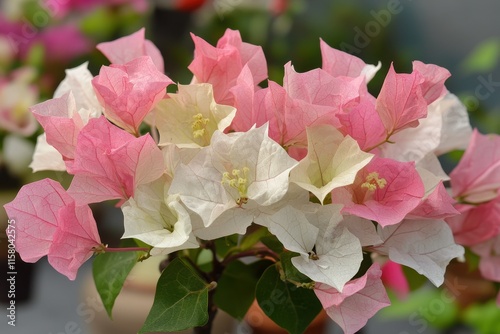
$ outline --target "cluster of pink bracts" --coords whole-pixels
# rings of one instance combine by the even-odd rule
[[[141,31],[98,47],[111,62],[94,78],[84,65],[70,70],[52,99],[30,109],[45,131],[39,138],[32,166],[34,170],[63,170],[75,176],[68,190],[49,178],[23,186],[15,200],[5,206],[9,216],[17,221],[16,249],[24,261],[34,262],[46,255],[52,267],[73,280],[79,267],[98,249],[104,250],[88,204],[116,199],[124,214],[125,238],[137,238],[150,245],[153,256],[198,246],[198,239],[210,240],[236,233],[244,234],[252,222],[266,227],[290,250],[300,254],[291,261],[297,269],[315,281],[315,292],[329,316],[348,333],[354,333],[381,308],[390,304],[385,287],[406,288],[400,265],[411,267],[438,286],[443,283],[446,266],[452,259],[463,258],[465,245],[481,257],[480,271],[487,280],[500,281],[500,196],[500,136],[486,136],[471,130],[464,105],[443,86],[450,73],[441,67],[414,61],[412,73],[397,73],[391,65],[377,98],[368,93],[367,83],[380,68],[335,49],[320,41],[323,67],[300,74],[287,62],[282,85],[269,80],[263,89],[259,84],[267,80],[267,64],[261,47],[242,42],[239,32],[228,29],[215,47],[193,34],[195,53],[189,68],[194,75],[192,83],[177,86],[176,93],[166,93],[166,87],[175,83],[164,74],[162,55]],[[437,156],[452,150],[468,148],[449,178],[442,169]],[[374,263],[362,277],[353,279],[360,267],[363,251],[372,252]],[[382,281],[382,270],[392,270],[392,280]],[[442,183],[451,180],[451,196]],[[145,128],[152,132],[141,135]]]

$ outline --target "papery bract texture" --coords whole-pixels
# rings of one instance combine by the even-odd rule
[[[355,215],[364,218],[377,221],[380,225],[384,226],[396,224],[402,220],[411,211],[419,204],[424,194],[424,185],[415,167],[413,162],[400,162],[389,159],[374,157],[367,166],[359,171],[353,184],[342,188],[337,188],[332,191],[332,199],[334,203],[342,203],[345,205],[343,212]]]
[[[415,70],[411,74],[401,73],[396,73],[392,65],[387,74],[376,102],[376,109],[380,116],[386,130],[388,136],[405,128],[417,126],[419,118],[424,118],[427,114],[427,102],[422,95],[421,85],[425,79]]]
[[[191,35],[195,45],[194,59],[188,67],[195,77],[194,80],[197,83],[209,83],[213,86],[215,101],[220,104],[233,105],[234,100],[229,88],[235,86],[236,81],[242,70],[247,65],[252,75],[256,85],[267,78],[267,66],[262,47],[243,42],[238,31],[227,29],[224,35],[218,42],[216,48],[199,37],[192,34]]]
[[[54,94],[54,98],[58,98],[70,92],[72,93],[76,104],[76,109],[80,114],[85,124],[89,121],[83,116],[87,115],[94,118],[101,116],[103,109],[96,96],[92,83],[93,76],[88,69],[88,62],[86,62],[81,65],[71,69],[67,69],[65,78],[58,86]]]
[[[338,324],[343,330],[345,334],[353,334],[363,327],[371,317],[377,313],[380,309],[390,305],[390,301],[387,295],[385,288],[380,279],[382,273],[377,263],[373,264],[363,276],[347,283],[342,292],[340,292],[333,288],[325,284],[316,284],[314,290],[323,307],[330,318]]]
[[[79,113],[77,112],[75,99],[70,91],[61,97],[48,100],[31,107],[32,112],[45,130],[47,143],[54,147],[62,155],[65,160],[73,160],[78,134],[83,127],[84,123]]]
[[[365,64],[363,60],[346,52],[332,48],[320,38],[320,46],[322,58],[322,69],[336,77],[340,76],[353,77],[365,76],[366,82],[369,82],[380,68],[381,66],[380,61],[377,66]]]
[[[314,281],[327,284],[333,287],[339,291],[343,290],[344,286],[358,271],[363,258],[361,246],[359,239],[349,231],[347,227],[340,223],[343,218],[340,212],[342,205],[330,205],[324,206],[316,205],[316,211],[305,214],[307,221],[319,229],[314,250],[312,248],[308,250],[307,254],[301,254],[301,256],[292,258],[292,262],[295,267]],[[282,219],[280,223],[286,226],[287,221]],[[295,238],[301,238],[297,234]]]
[[[58,227],[54,233],[53,240],[48,253],[48,261],[55,269],[73,281],[76,277],[77,271],[83,263],[87,261],[94,253],[94,248],[99,247],[101,243],[96,224],[89,205],[77,206],[76,207],[74,202],[61,208],[58,212]]]
[[[398,224],[379,228],[378,229],[379,234],[384,241],[383,245],[375,247],[377,251],[383,254],[387,254],[392,261],[412,268],[429,279],[436,286],[440,286],[444,281],[444,276],[447,264],[453,259],[462,257],[464,253],[463,247],[456,244],[455,243],[451,230],[445,222],[440,220],[405,220]]]
[[[168,98],[161,100],[154,110],[155,116],[155,123],[158,129],[160,136],[160,145],[164,145],[169,143],[173,143],[180,147],[190,147],[194,148],[199,147],[208,146],[212,135],[216,130],[223,131],[229,126],[236,113],[235,107],[217,104],[214,100],[212,86],[209,84],[192,84],[190,85],[178,85],[179,91],[175,94],[168,94]]]
[[[267,127],[263,126],[244,133],[234,133],[227,135],[216,131],[212,137],[211,145],[202,149],[187,165],[182,164],[176,169],[169,194],[180,194],[182,202],[201,217],[205,226],[211,225],[217,217],[227,210],[233,208],[250,208],[258,206],[268,206],[278,201],[286,194],[288,187],[288,173],[298,163],[289,157],[284,149],[268,137]]]
[[[480,134],[476,128],[473,132],[469,145],[457,166],[453,170],[450,175],[453,196],[458,199],[470,203],[482,203],[493,199],[498,196],[498,191],[500,188],[500,136],[494,134],[486,135]]]
[[[66,166],[62,156],[53,146],[48,144],[46,140],[46,134],[44,133],[37,137],[37,141],[35,146],[35,150],[33,155],[33,159],[29,167],[32,168],[33,172],[36,172],[44,170],[61,171],[66,171]]]
[[[113,41],[100,43],[95,47],[104,54],[112,64],[124,64],[137,58],[144,56],[149,56],[159,71],[164,73],[164,62],[160,50],[149,40],[145,39],[145,29],[143,28],[134,33],[117,39]]]
[[[455,205],[455,207],[461,214],[453,217],[447,218],[446,221],[451,228],[456,241],[461,245],[470,246],[476,245],[493,237],[500,233],[500,222],[498,218],[500,215],[500,197],[497,198],[489,202],[475,206],[474,205],[460,204]]]
[[[25,262],[36,262],[43,256],[47,255],[50,263],[54,268],[72,280],[75,279],[78,268],[93,254],[94,248],[100,246],[101,242],[97,230],[96,223],[88,206],[76,206],[73,199],[60,184],[50,179],[45,179],[23,186],[14,200],[4,206],[10,218],[14,220],[16,225],[16,250]]]
[[[322,204],[327,195],[335,188],[351,184],[354,182],[357,172],[372,160],[373,155],[361,151],[356,141],[348,136],[344,137],[340,132],[330,125],[322,125],[307,129],[308,141],[308,152],[306,157],[300,161],[298,165],[293,169],[290,175],[290,181],[313,193],[319,200]]]
[[[78,204],[91,203],[112,199],[126,200],[133,196],[134,190],[138,185],[154,181],[162,175],[164,170],[163,155],[151,137],[147,135],[137,138],[113,125],[104,118],[100,117],[92,120],[83,128],[78,137],[73,168],[70,172],[75,175],[68,191],[72,194]]]
[[[165,95],[167,86],[174,82],[158,70],[149,56],[143,56],[122,65],[114,64],[108,67],[106,66],[101,67],[100,73],[92,81],[97,97],[104,108],[104,113],[107,118],[118,126],[133,134],[137,135],[139,127],[146,116]]]
[[[192,229],[190,216],[186,209],[181,204],[178,196],[172,195],[166,195],[169,186],[164,177],[152,182],[138,186],[135,192],[134,197],[129,199],[121,208],[124,216],[124,221],[125,231],[122,238],[136,238],[156,248],[155,252],[160,252],[164,254],[181,249],[194,248],[187,244],[190,239]],[[194,239],[195,248],[198,246]]]

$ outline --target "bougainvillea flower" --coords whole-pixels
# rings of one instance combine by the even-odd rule
[[[412,268],[429,279],[436,286],[440,286],[444,281],[444,276],[446,267],[451,260],[455,258],[461,258],[464,254],[464,247],[455,244],[452,232],[448,225],[443,220],[404,220],[401,223],[384,227],[378,226],[378,232],[384,242],[382,245],[374,247],[376,251],[382,254],[388,255],[390,260]]]
[[[44,129],[46,135],[47,143],[56,148],[66,161],[70,161],[74,159],[74,152],[76,145],[78,135],[84,126],[84,121],[77,111],[74,97],[71,91],[61,97],[48,100],[31,107],[31,111]]]
[[[461,245],[470,246],[478,244],[487,240],[499,234],[500,232],[500,221],[498,218],[500,215],[500,197],[488,202],[478,205],[460,204],[456,204],[455,207],[461,214],[453,217],[447,218],[446,221],[451,228],[456,241]]]
[[[376,221],[383,226],[396,224],[405,218],[405,216],[419,204],[424,194],[424,185],[417,171],[413,162],[400,162],[390,159],[374,157],[369,164],[359,171],[353,184],[348,186],[337,188],[332,191],[332,201],[335,203],[342,203],[345,205],[343,212],[355,215],[364,218]]]
[[[320,46],[322,58],[322,66],[321,68],[330,74],[335,77],[343,76],[357,78],[355,77],[364,76],[367,84],[373,77],[381,67],[380,61],[377,65],[378,66],[365,64],[364,61],[357,57],[345,52],[330,47],[327,43],[320,39]]]
[[[58,86],[54,93],[54,98],[58,98],[70,92],[73,94],[76,105],[76,108],[85,124],[89,121],[84,117],[87,115],[94,118],[101,116],[103,109],[96,96],[92,83],[93,76],[88,69],[88,61],[79,66],[65,71],[65,77]]]
[[[469,145],[457,166],[453,170],[450,175],[453,197],[460,201],[464,201],[470,203],[483,203],[497,197],[500,186],[500,136],[495,134],[483,135],[476,128],[473,132]]]
[[[335,188],[348,185],[353,183],[358,171],[369,163],[373,155],[361,151],[356,141],[349,136],[345,137],[337,130],[328,124],[319,126],[307,128],[308,142],[308,152],[306,157],[300,161],[298,165],[293,169],[290,175],[290,181],[313,193],[322,203],[327,195]]]
[[[421,85],[425,79],[415,70],[411,74],[403,73],[395,73],[392,63],[376,101],[376,109],[379,114],[387,133],[388,137],[397,132],[405,128],[418,126],[418,119],[424,118],[427,114],[427,103],[422,94]]]
[[[96,224],[89,206],[76,206],[73,199],[60,184],[50,179],[45,179],[23,186],[14,200],[4,206],[8,215],[15,220],[16,228],[16,250],[25,262],[35,262],[47,254],[50,265],[73,281],[78,269],[93,253],[93,248],[98,247],[101,243],[97,230]]]
[[[341,222],[343,218],[340,213],[341,205],[331,205],[325,206],[317,205],[314,212],[306,213],[288,206],[269,217],[269,231],[277,237],[287,249],[301,254],[292,258],[292,264],[301,272],[314,281],[323,283],[333,287],[339,291],[343,289],[345,284],[358,272],[363,257],[360,242]]]
[[[29,166],[35,172],[44,170],[61,171],[66,171],[66,165],[61,154],[52,146],[47,143],[45,133],[38,136],[32,161]]]
[[[68,62],[81,55],[88,54],[93,46],[93,44],[80,30],[74,23],[55,26],[49,26],[42,30],[36,38],[37,42],[42,44],[44,48],[44,53],[51,56],[46,59],[56,62]]]
[[[421,88],[422,94],[424,98],[427,102],[427,104],[431,104],[439,98],[446,94],[447,90],[443,83],[452,75],[447,69],[433,64],[426,64],[419,61],[413,61],[413,70],[419,73],[424,79],[423,83],[421,84]]]
[[[160,72],[164,73],[164,60],[158,48],[149,40],[145,39],[145,29],[143,27],[135,33],[122,37],[110,42],[99,43],[96,48],[104,54],[112,64],[125,64],[137,58],[144,56],[150,56],[152,61]]]
[[[129,199],[121,208],[124,216],[124,221],[125,231],[122,238],[136,238],[154,247],[153,254],[159,253],[163,254],[167,254],[176,250],[200,247],[192,234],[191,220],[188,212],[182,205],[178,197],[174,195],[166,195],[169,185],[165,178],[160,178],[150,183],[138,186],[134,194],[134,197]]]
[[[78,204],[91,203],[113,199],[126,200],[133,196],[135,188],[141,184],[152,182],[161,176],[164,170],[163,154],[149,134],[137,138],[113,125],[104,118],[104,116],[96,119],[91,119],[87,125],[82,129],[78,137],[73,167],[70,172],[75,175],[68,191],[75,199]]]
[[[319,283],[315,285],[314,291],[329,317],[339,325],[343,330],[345,334],[354,334],[366,324],[368,320],[381,309],[390,305],[390,301],[387,295],[384,285],[380,279],[382,272],[378,264],[373,264],[363,276],[353,280],[346,284],[341,293],[334,288],[324,284]]]
[[[380,156],[391,158],[401,161],[415,161],[418,165],[430,154],[440,155],[458,149],[465,149],[469,142],[472,132],[466,108],[454,94],[447,94],[429,105],[427,117],[419,120],[419,125],[414,128],[407,128],[391,136],[390,142],[380,146]]]
[[[243,133],[232,133],[227,135],[217,131],[213,134],[210,146],[202,148],[200,152],[186,165],[180,164],[175,172],[169,194],[179,194],[183,203],[202,218],[205,226],[210,226],[223,212],[233,208],[242,209],[249,209],[261,206],[268,206],[278,201],[287,193],[289,172],[298,162],[291,158],[282,147],[268,137],[268,130],[266,125]],[[236,220],[235,225],[241,224]]]
[[[213,87],[215,101],[220,104],[233,105],[233,97],[229,89],[234,86],[243,68],[247,65],[253,77],[253,81],[256,85],[267,78],[267,65],[262,47],[243,42],[238,31],[227,29],[225,33],[218,42],[216,47],[212,46],[204,40],[192,34],[191,35],[195,45],[194,58],[188,68],[194,75],[194,83],[210,83]]]
[[[381,143],[385,142],[387,138],[387,134],[379,114],[377,112],[373,103],[365,100],[360,102],[347,113],[339,113],[335,116],[339,119],[341,126],[339,130],[346,135],[348,135],[355,139],[362,150],[366,151],[370,151]]]
[[[113,64],[109,67],[105,66],[101,67],[100,73],[92,81],[97,97],[104,108],[104,113],[109,120],[120,127],[133,134],[137,135],[139,127],[146,116],[165,95],[167,86],[174,82],[158,70],[149,56],[145,56],[137,58],[123,65]]]
[[[500,236],[496,236],[491,238],[470,248],[475,253],[480,256],[479,267],[482,276],[487,279],[496,282],[500,282]]]
[[[218,104],[214,101],[212,86],[209,84],[192,84],[190,85],[179,85],[178,93],[174,94],[168,94],[168,98],[161,100],[154,110],[155,118],[155,125],[157,126],[160,136],[160,145],[164,145],[169,143],[173,143],[180,147],[189,147],[194,148],[199,147],[208,146],[212,135],[216,130],[223,131],[229,126],[236,112],[234,107]]]

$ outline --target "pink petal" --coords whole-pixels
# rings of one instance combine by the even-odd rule
[[[75,279],[79,267],[93,255],[93,248],[99,246],[101,243],[96,224],[91,211],[88,205],[82,206],[76,206],[72,203],[59,209],[58,216],[59,225],[54,235],[53,241],[48,253],[48,261],[55,269],[67,277],[71,280]]]
[[[164,72],[164,60],[158,48],[150,41],[145,39],[145,29],[143,28],[128,36],[122,37],[110,42],[99,43],[96,48],[105,55],[112,64],[124,64],[143,56],[151,56],[152,61],[160,72]]]
[[[66,161],[74,159],[74,152],[78,135],[80,131],[84,126],[83,121],[76,109],[75,101],[71,93],[67,93],[61,97],[48,100],[31,107],[31,111],[35,117],[45,130],[47,142],[59,151]]]
[[[242,42],[241,37],[238,31],[227,29],[224,35],[214,47],[199,37],[192,34],[191,35],[195,45],[194,59],[188,67],[190,71],[194,74],[197,82],[202,83],[211,83],[213,87],[215,101],[220,104],[233,105],[234,99],[229,90],[236,85],[238,78],[243,68],[247,65],[253,77],[253,81],[256,85],[267,78],[267,64],[261,47]]]
[[[362,71],[366,65],[363,60],[359,58],[342,51],[330,47],[327,43],[320,39],[320,46],[322,58],[322,69],[328,72],[333,76],[337,77],[339,76],[356,77],[360,76]]]
[[[374,157],[369,164],[359,171],[355,181],[352,185],[341,188],[337,188],[332,191],[332,201],[345,204],[342,212],[349,213],[364,218],[377,221],[381,226],[393,225],[398,223],[420,203],[425,191],[423,183],[417,171],[416,171],[414,162],[401,162],[390,159]],[[379,179],[383,179],[387,182],[384,187],[377,187],[372,191],[363,186],[369,181],[369,176],[376,172]]]
[[[16,249],[24,262],[35,262],[48,253],[58,226],[58,211],[67,205],[71,204],[73,200],[66,192],[60,184],[50,179],[44,179],[39,181],[28,184],[22,187],[14,200],[4,206],[9,217],[15,221],[16,235]]]
[[[430,104],[445,94],[447,90],[443,83],[451,76],[449,71],[439,66],[431,64],[425,64],[419,61],[413,61],[413,70],[421,74],[425,79],[421,86],[423,96],[429,105]]]
[[[500,282],[500,255],[496,255],[498,256],[491,256],[481,257],[479,265],[479,269],[481,273],[482,276],[488,280],[490,280],[496,282]]]
[[[92,203],[112,199],[119,199],[126,200],[132,196],[136,187],[140,184],[151,182],[163,175],[164,165],[162,153],[149,134],[141,137],[137,138],[109,123],[104,117],[91,119],[79,134],[74,163],[71,173],[75,175],[68,191],[72,194],[78,204]]]
[[[384,126],[378,113],[376,112],[374,104],[366,100],[361,102],[348,113],[340,113],[336,115],[342,125],[341,131],[345,134],[349,135],[357,141],[361,149],[369,152],[372,148],[385,141],[387,135]]]
[[[363,276],[357,279],[351,281],[345,285],[343,291],[339,292],[333,288],[325,284],[316,284],[314,291],[330,318],[338,324],[343,329],[345,334],[353,334],[364,326],[371,317],[377,313],[380,309],[390,305],[390,302],[385,289],[380,279],[382,272],[377,264],[373,264]]]
[[[461,214],[457,216],[445,219],[446,221],[451,228],[456,242],[461,245],[470,246],[478,244],[498,235],[500,232],[500,222],[497,217],[500,217],[500,198],[477,206],[457,204],[455,207]]]
[[[477,203],[488,201],[498,196],[498,190],[500,187],[500,136],[494,134],[486,135],[480,134],[476,128],[473,132],[469,145],[459,163],[450,174],[453,197],[462,199],[468,202]]]
[[[446,189],[441,181],[431,194],[426,198],[413,210],[408,214],[406,218],[411,219],[442,219],[455,216],[461,213],[455,209],[454,205],[456,202],[448,193]]]
[[[376,109],[380,116],[388,135],[390,135],[405,128],[412,127],[416,127],[420,118],[426,117],[427,113],[427,103],[422,94],[421,84],[425,81],[418,71],[414,71],[410,74],[402,73],[396,73],[391,63],[391,66],[376,101]]]
[[[133,134],[137,134],[139,127],[146,116],[165,95],[167,86],[174,82],[160,72],[159,72],[149,56],[135,58],[135,59],[123,65],[118,65],[112,64],[110,67],[102,66],[99,74],[92,81],[97,98],[104,108],[104,113],[109,120]]]

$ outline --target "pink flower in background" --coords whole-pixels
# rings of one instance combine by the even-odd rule
[[[29,107],[37,102],[38,98],[38,91],[33,82],[35,71],[30,68],[21,68],[11,73],[9,77],[0,77],[0,128],[11,132],[20,134],[24,136],[28,136],[34,133],[38,127],[35,119],[29,109]]]
[[[101,243],[96,224],[89,206],[76,206],[73,199],[58,182],[48,179],[39,181],[23,186],[14,200],[4,206],[10,218],[15,219],[16,229],[16,249],[24,262],[35,262],[47,254],[49,263],[57,270],[71,280],[75,279],[77,271],[82,264],[91,257],[94,251],[94,247],[98,247]]]
[[[41,43],[44,48],[45,58],[50,62],[61,62],[59,61],[67,62],[90,52],[93,46],[92,42],[82,34],[77,26],[72,24],[65,24],[67,25],[54,26],[48,27],[40,32],[38,37],[36,43]]]
[[[109,6],[130,5],[139,12],[145,12],[148,8],[148,4],[147,0],[63,0],[65,1],[57,0],[43,0],[43,7],[47,9],[51,14],[57,17],[63,17],[72,11],[78,12],[91,10],[99,6]]]
[[[385,286],[394,291],[399,299],[403,299],[407,297],[410,291],[409,284],[407,279],[404,274],[402,265],[391,260],[387,260],[382,267],[382,272],[381,279]]]
[[[125,64],[114,64],[101,67],[100,73],[92,81],[98,100],[104,108],[104,113],[107,118],[118,126],[137,136],[139,127],[143,120],[147,115],[161,99],[165,97],[167,86],[173,83],[172,80],[159,71],[149,56],[144,56],[136,58]]]

